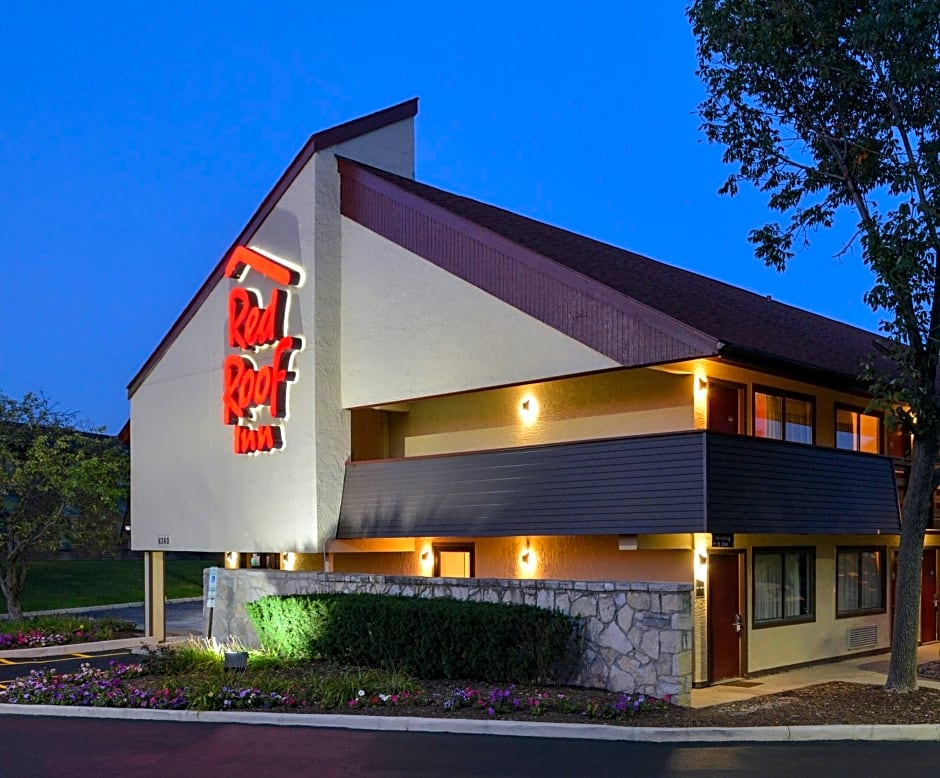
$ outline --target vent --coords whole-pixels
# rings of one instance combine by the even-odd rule
[[[870,625],[866,626],[849,628],[847,631],[848,639],[848,649],[850,650],[862,648],[873,647],[877,644],[877,625]]]

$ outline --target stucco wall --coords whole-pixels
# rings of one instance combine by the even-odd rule
[[[425,597],[449,597],[460,600],[527,604],[559,611],[580,619],[584,629],[583,660],[573,681],[579,685],[672,698],[679,705],[689,705],[692,680],[692,640],[691,587],[687,584],[662,584],[541,580],[535,581],[488,579],[436,579],[327,573],[292,573],[273,571],[219,570],[216,601],[212,622],[212,636],[221,641],[234,636],[247,645],[258,646],[258,640],[243,605],[271,594],[293,594],[331,592],[358,592]]]
[[[286,332],[304,337],[304,348],[294,356],[292,368],[298,375],[289,390],[289,415],[284,425],[285,448],[269,454],[250,456],[233,454],[232,427],[222,423],[222,364],[226,354],[227,296],[233,282],[225,278],[219,282],[132,397],[132,547],[136,550],[229,550],[317,552],[335,534],[345,463],[349,453],[349,418],[341,403],[339,357],[341,246],[337,153],[410,176],[414,169],[413,122],[410,118],[313,155],[247,244],[304,268],[304,284],[293,290]],[[265,284],[249,272],[247,285],[267,291]]]
[[[694,372],[710,380],[714,379],[740,384],[745,387],[745,401],[748,423],[747,431],[750,435],[753,431],[753,394],[755,386],[772,388],[813,397],[815,408],[815,429],[816,445],[833,447],[835,438],[835,404],[865,408],[868,402],[866,397],[822,387],[809,383],[736,366],[715,359],[711,360],[697,360],[671,365],[667,369]]]
[[[475,550],[475,576],[482,578],[563,579],[603,581],[692,582],[692,549],[650,547],[650,539],[642,538],[638,550],[618,550],[618,536],[539,536],[535,537],[493,537],[415,538],[414,551],[402,553],[336,553],[332,555],[334,571],[397,575],[432,575],[432,546],[437,543],[472,543]],[[522,563],[522,555],[527,549],[532,555],[532,565]],[[344,546],[355,547],[358,541],[343,541]],[[426,551],[429,557],[425,560],[421,558]]]
[[[645,369],[616,371],[412,402],[407,405],[408,412],[389,413],[389,456],[415,456],[661,432],[693,429],[692,377]],[[525,413],[521,403],[530,402],[530,413]]]
[[[343,404],[347,407],[365,406],[617,367],[614,361],[352,221],[344,218],[342,226],[343,258],[342,386]]]
[[[315,466],[316,453],[314,404],[315,388],[314,353],[308,341],[292,362],[298,378],[289,389],[289,416],[285,424],[285,449],[256,457],[233,454],[232,427],[223,423],[222,402],[223,362],[227,349],[228,292],[234,282],[224,279],[219,282],[131,399],[132,436],[131,481],[132,548],[137,549],[212,551],[227,550],[277,551],[282,549],[315,550],[315,489],[296,489],[295,484],[307,482]],[[307,164],[248,246],[276,251],[281,258],[309,268],[313,262],[313,169]],[[313,284],[309,280],[292,294],[286,331],[306,336],[313,331]],[[264,287],[249,273],[247,286]],[[158,545],[158,537],[170,539]]]
[[[748,549],[746,562],[747,598],[747,670],[751,673],[774,668],[853,654],[861,650],[886,649],[890,647],[890,618],[887,606],[891,592],[889,576],[886,577],[886,609],[884,613],[836,618],[836,571],[835,560],[837,547],[866,546],[887,548],[889,558],[891,549],[897,547],[897,538],[881,536],[821,537],[764,536],[735,536],[735,546]],[[755,548],[803,547],[816,546],[815,585],[815,618],[812,622],[755,628],[753,621],[753,552]],[[877,643],[864,649],[848,650],[848,629],[872,625],[877,628]]]

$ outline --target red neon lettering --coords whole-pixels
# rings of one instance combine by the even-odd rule
[[[226,265],[224,273],[225,277],[240,279],[249,267],[283,286],[297,285],[300,280],[299,273],[282,264],[244,246],[237,246],[233,251]]]
[[[276,289],[272,291],[269,303],[266,308],[261,308],[259,296],[252,290],[236,287],[229,292],[229,316],[228,339],[230,346],[243,349],[256,348],[274,343],[284,336],[287,295],[283,290]]]
[[[251,454],[279,449],[283,447],[282,427],[277,424],[251,426],[257,409],[267,407],[270,418],[286,418],[288,386],[297,377],[290,370],[293,353],[303,348],[303,338],[286,335],[286,312],[290,291],[279,289],[272,290],[267,307],[263,306],[259,292],[235,286],[229,291],[227,340],[230,348],[252,351],[274,345],[270,363],[259,368],[251,357],[238,354],[227,355],[223,362],[223,388],[222,395],[223,423],[233,426],[233,446],[236,454]],[[237,246],[232,252],[225,266],[225,276],[241,281],[250,267],[281,286],[300,285],[301,272],[243,246]]]
[[[294,375],[288,372],[293,351],[300,348],[300,340],[289,336],[280,339],[277,343],[271,365],[257,368],[250,358],[238,355],[228,355],[223,362],[223,420],[225,424],[234,424],[240,419],[249,419],[253,417],[252,408],[268,405],[272,417],[281,418],[286,415],[286,383],[294,380]]]
[[[269,425],[263,425],[255,429],[248,427],[237,425],[233,428],[234,438],[234,453],[239,454],[246,454],[270,451],[283,447],[280,427]]]

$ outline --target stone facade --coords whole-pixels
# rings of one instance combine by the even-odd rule
[[[425,597],[448,597],[460,600],[525,604],[560,611],[581,620],[584,637],[582,663],[573,681],[577,685],[672,698],[677,705],[689,705],[692,684],[693,658],[692,586],[678,583],[591,582],[503,579],[458,579],[257,570],[219,570],[211,636],[221,641],[234,636],[248,646],[258,646],[258,639],[243,605],[266,596],[334,592],[365,593]]]

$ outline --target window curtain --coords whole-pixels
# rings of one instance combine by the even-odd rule
[[[799,553],[789,553],[784,556],[785,566],[784,601],[784,618],[796,617],[807,614],[806,604],[807,600],[807,576],[804,575],[803,564],[804,555]]]
[[[783,397],[775,396],[757,392],[755,396],[755,436],[776,439],[783,439]]]
[[[859,609],[874,609],[884,607],[883,587],[882,586],[883,578],[881,566],[881,552],[875,551],[863,551],[860,556],[861,567],[860,571],[859,604]]]
[[[781,591],[783,583],[782,557],[778,554],[755,554],[754,559],[755,621],[777,620],[783,617]]]
[[[858,554],[853,552],[839,552],[837,562],[837,612],[853,611],[859,609],[858,562]]]
[[[812,403],[805,401],[788,398],[786,402],[786,440],[801,443],[811,444],[813,431],[812,418]]]

